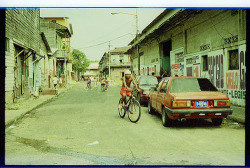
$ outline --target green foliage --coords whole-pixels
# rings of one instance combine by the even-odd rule
[[[90,62],[87,58],[85,54],[83,52],[76,49],[73,49],[72,54],[72,67],[73,69],[83,73],[86,72],[87,67],[89,66]]]

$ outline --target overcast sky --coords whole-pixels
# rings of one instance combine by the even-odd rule
[[[89,60],[100,60],[103,54],[108,51],[108,41],[110,41],[111,49],[113,49],[116,47],[122,47],[127,46],[130,41],[135,37],[136,27],[135,17],[131,15],[121,14],[111,15],[112,11],[114,13],[121,12],[135,14],[137,10],[134,8],[41,8],[41,17],[69,17],[69,22],[72,23],[73,28],[73,32],[72,41],[71,45],[73,49],[78,49],[84,52]],[[140,32],[156,17],[162,12],[163,12],[164,8],[137,8],[138,15],[138,19],[139,31]],[[97,45],[101,43],[105,44]]]

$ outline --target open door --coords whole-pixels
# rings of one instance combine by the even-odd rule
[[[170,40],[165,42],[160,43],[160,75],[162,75],[165,71],[169,72],[171,70],[170,59],[170,53],[172,49],[172,41]]]

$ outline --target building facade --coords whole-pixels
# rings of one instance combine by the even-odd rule
[[[98,62],[92,62],[94,63],[90,63],[90,64],[87,68],[86,72],[84,74],[85,79],[86,78],[91,77],[92,79],[95,78],[99,78],[99,70],[98,72],[99,67],[98,66]]]
[[[129,70],[131,66],[130,57],[127,53],[129,47],[119,47],[121,48],[116,48],[108,53],[104,53],[104,54],[99,63],[99,69],[101,78],[102,77],[107,77],[111,80],[115,82],[120,82],[122,77],[124,76],[124,72],[127,70]],[[109,67],[110,69],[110,78],[109,75]],[[109,66],[110,63],[110,68]]]
[[[5,53],[5,61],[6,65],[5,70],[5,99],[6,103],[11,103],[16,101],[16,99],[22,96],[29,96],[33,95],[36,89],[39,85],[41,83],[39,74],[40,66],[40,60],[45,57],[40,53],[40,32],[39,28],[40,20],[40,10],[36,9],[6,9],[6,17],[5,40],[6,44]]]
[[[72,64],[70,59],[71,57],[71,53],[70,40],[71,34],[68,28],[68,27],[62,25],[53,20],[51,21],[50,22],[51,18],[41,18],[40,21],[40,28],[47,38],[47,40],[52,52],[52,56],[50,57],[49,66],[52,73],[49,73],[49,75],[50,83],[54,82],[52,80],[55,75],[59,78],[61,75],[63,84],[64,85],[68,84],[66,83],[71,83],[72,77],[71,78],[72,70]]]
[[[245,57],[246,45],[246,10],[211,9],[195,10],[171,9],[173,10],[166,10],[162,13],[145,28],[140,35],[138,41],[133,40],[130,44],[132,47],[129,51],[132,62],[132,68],[134,73],[138,74],[138,59],[136,47],[139,43],[140,69],[140,73],[147,75],[154,71],[156,75],[161,75],[164,71],[171,72],[172,76],[176,75],[181,76],[198,76],[207,78],[222,92],[228,95],[232,104],[243,106],[245,105],[246,77]]]

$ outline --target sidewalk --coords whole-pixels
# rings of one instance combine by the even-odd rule
[[[5,105],[5,127],[7,128],[17,120],[21,118],[26,114],[38,107],[52,100],[61,94],[66,92],[70,89],[78,84],[79,83],[74,83],[67,86],[69,87],[66,88],[59,88],[58,91],[58,95],[39,95],[39,97],[38,99],[34,97],[18,99],[17,103],[14,103]]]
[[[245,107],[231,105],[232,110],[233,108],[233,113],[232,115],[228,115],[228,116],[227,118],[231,120],[233,120],[237,122],[245,124]]]

